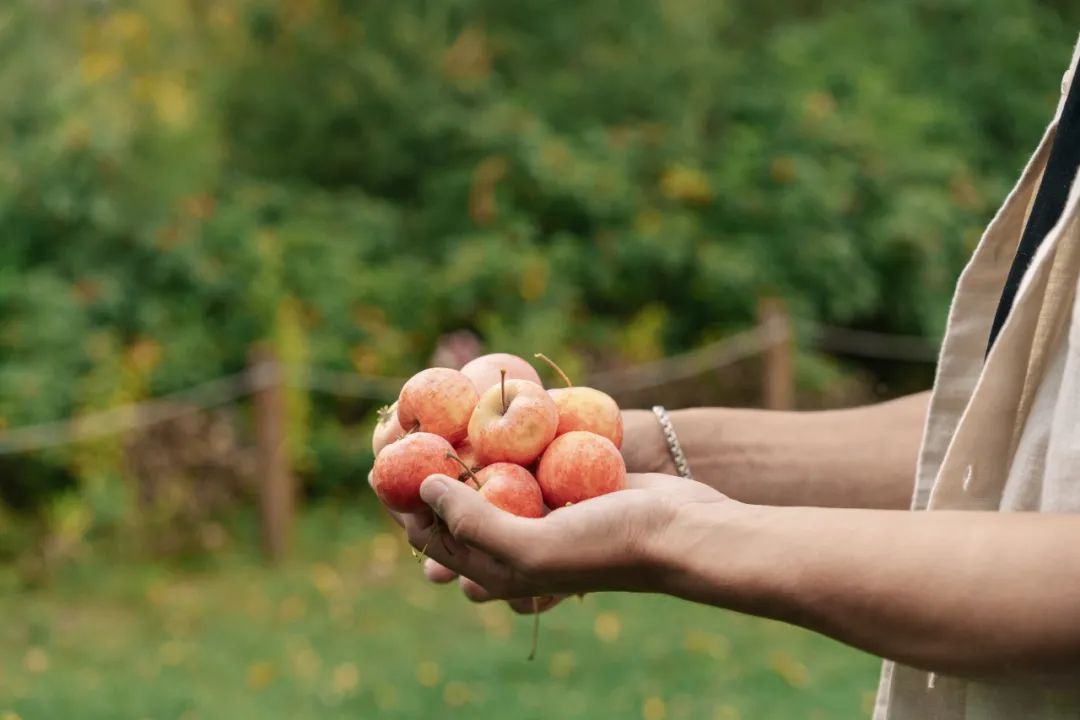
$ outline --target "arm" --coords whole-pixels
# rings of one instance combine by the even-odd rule
[[[657,557],[670,592],[690,599],[796,623],[867,651],[929,670],[971,677],[1009,677],[1074,673],[1080,668],[1080,560],[1080,517],[1072,515],[1008,514],[968,512],[904,512],[720,505],[684,507],[672,523],[670,537],[661,544]],[[726,548],[721,558],[713,549]]]
[[[1080,553],[1080,517],[1070,515],[1005,514],[969,512],[919,512],[755,506],[736,502],[705,486],[661,475],[634,475],[628,489],[555,511],[540,520],[519,518],[497,510],[465,485],[436,477],[427,479],[421,493],[450,530],[450,544],[430,543],[433,558],[477,581],[497,597],[511,598],[601,590],[658,592],[801,625],[862,649],[928,670],[969,677],[1072,676],[1080,669]],[[411,516],[406,520],[411,542],[420,548],[430,535],[430,521]]]
[[[929,393],[921,393],[885,403],[850,409],[810,412],[782,412],[745,409],[705,408],[678,410],[669,413],[697,480],[735,499],[752,504],[897,509],[909,507],[913,489],[916,460],[928,406]],[[630,472],[674,474],[675,469],[656,417],[648,410],[628,410],[623,413],[625,433],[622,451]],[[425,575],[435,583],[454,581],[457,574],[429,559],[424,565]],[[466,596],[478,601],[490,600],[490,595],[476,582],[461,580]],[[518,610],[531,612],[531,603],[511,603]]]
[[[885,403],[851,409],[809,412],[787,412],[718,408],[676,410],[669,414],[696,478],[737,500],[754,504],[908,509],[913,488],[917,455],[927,412],[929,393],[921,393]],[[623,450],[630,472],[674,472],[663,436],[651,411],[625,411],[626,439]]]

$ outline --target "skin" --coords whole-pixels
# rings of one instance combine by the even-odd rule
[[[970,678],[1067,682],[1080,668],[1080,553],[1080,516],[1060,514],[906,511],[928,398],[924,394],[872,407],[816,413],[779,413],[701,408],[673,413],[673,421],[699,483],[672,477],[663,439],[649,414],[627,413],[624,455],[631,470],[625,490],[556,510],[541,520],[524,520],[495,509],[466,486],[435,476],[424,481],[420,495],[450,528],[447,547],[433,547],[427,573],[435,581],[447,581],[460,573],[465,594],[476,600],[507,597],[518,611],[530,611],[529,596],[544,596],[543,608],[567,594],[605,590],[656,592],[801,625],[877,655],[936,672]],[[419,514],[404,521],[412,544],[427,542],[432,515]]]

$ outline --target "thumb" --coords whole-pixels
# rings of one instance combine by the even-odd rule
[[[530,521],[513,515],[497,508],[484,499],[479,492],[463,483],[443,475],[434,475],[427,478],[420,487],[420,496],[445,523],[450,534],[457,540],[498,557],[507,558],[519,556],[523,547],[528,547],[527,535],[531,534]]]

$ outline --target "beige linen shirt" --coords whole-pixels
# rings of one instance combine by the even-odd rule
[[[1062,81],[1062,98],[1047,130],[1017,184],[991,222],[959,280],[951,306],[917,470],[913,509],[917,511],[952,510],[1080,512],[1080,305],[1073,303],[1080,272],[1080,187],[1074,182],[1061,219],[1046,237],[1024,277],[1013,308],[989,356],[983,360],[991,322],[1050,151],[1059,118],[1080,54],[1079,45]],[[1080,718],[1080,680],[1054,685],[971,682],[885,662],[874,715],[875,720],[995,720]]]

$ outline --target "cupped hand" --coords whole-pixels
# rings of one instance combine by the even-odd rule
[[[475,594],[475,599],[499,598],[518,601],[540,596],[550,605],[557,596],[602,590],[661,591],[667,542],[675,520],[683,506],[734,502],[705,485],[662,474],[629,474],[626,489],[553,511],[542,519],[519,518],[494,507],[471,488],[446,476],[432,476],[422,484],[421,495],[441,522],[426,514],[403,517],[410,543],[444,568],[471,580],[465,582],[465,592]],[[428,571],[439,579],[453,579],[432,565]]]

